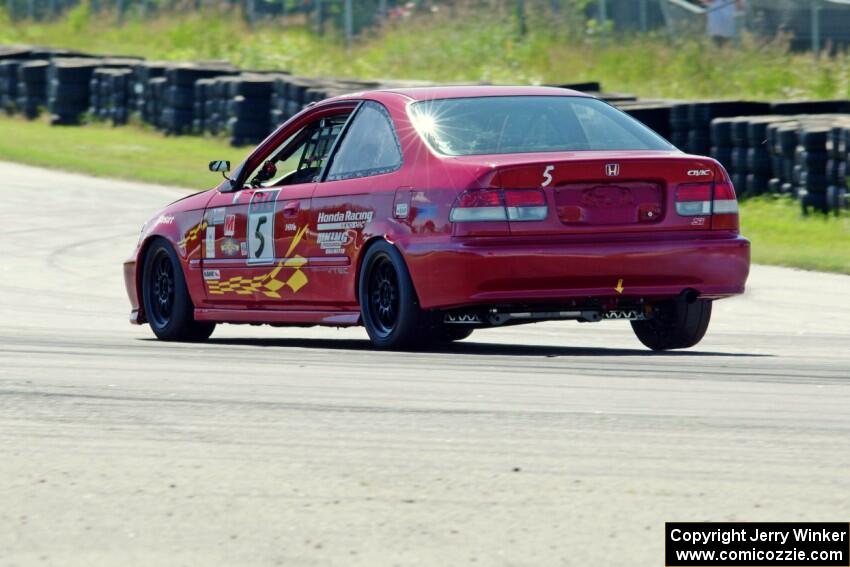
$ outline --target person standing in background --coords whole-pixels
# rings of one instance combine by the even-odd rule
[[[713,39],[718,45],[725,45],[734,40],[737,36],[737,22],[736,20],[739,10],[743,10],[743,0],[702,0],[707,10],[707,35]]]

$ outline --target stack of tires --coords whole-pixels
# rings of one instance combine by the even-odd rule
[[[89,113],[93,119],[104,121],[108,119],[108,102],[111,92],[111,84],[110,75],[111,69],[103,67],[95,70],[90,81],[90,94]]]
[[[828,186],[827,167],[829,156],[827,145],[831,128],[817,124],[812,124],[807,121],[803,121],[799,132],[799,144],[796,150],[796,163],[799,173],[799,184],[798,197],[801,203],[803,213],[807,214],[812,210],[825,213],[829,211],[826,196]]]
[[[674,104],[671,109],[670,118],[670,141],[679,148],[690,153],[698,155],[709,155],[712,147],[721,148],[725,147],[723,139],[716,142],[711,137],[711,124],[716,118],[765,114],[770,110],[770,105],[766,103],[745,101],[701,101]]]
[[[296,114],[308,103],[307,96],[307,90],[319,84],[318,80],[299,77],[286,76],[277,78],[274,83],[271,107],[271,122],[278,126]]]
[[[30,119],[36,118],[42,108],[47,105],[47,71],[49,62],[45,60],[36,60],[22,63],[18,68],[17,103],[17,109]]]
[[[798,134],[799,122],[794,120],[773,123],[768,126],[768,142],[772,168],[772,177],[769,183],[771,193],[779,193],[796,196],[795,186],[799,184],[799,171],[795,171],[796,148],[798,144]]]
[[[147,86],[147,95],[145,104],[147,119],[148,123],[161,130],[165,130],[164,117],[164,113],[167,106],[166,98],[167,82],[166,77],[163,76],[150,79]]]
[[[15,59],[5,59],[0,62],[0,106],[7,114],[11,114],[16,111],[17,105],[18,69],[21,62]]]
[[[110,93],[106,100],[107,118],[111,121],[114,126],[124,125],[128,123],[132,104],[132,98],[133,94],[132,87],[133,70],[130,68],[117,68],[115,69],[110,69],[107,76],[110,87]]]
[[[53,59],[48,69],[48,109],[51,115],[51,124],[58,125],[76,125],[80,124],[90,105],[90,86],[93,75],[99,64],[99,59],[80,58],[66,59]]]
[[[748,120],[746,135],[747,148],[745,168],[746,179],[745,184],[745,195],[751,196],[760,195],[770,191],[770,180],[774,176],[773,165],[768,137],[768,129],[771,124],[784,120],[780,117],[769,117],[754,117]]]
[[[217,136],[227,131],[229,91],[229,83],[236,79],[231,76],[220,76],[210,79],[210,85],[205,87],[206,100],[204,102],[204,128],[207,133]]]
[[[160,62],[141,62],[133,66],[133,83],[132,87],[134,103],[134,110],[138,115],[142,122],[158,126],[161,113],[160,98],[155,97],[151,84],[151,80],[159,78],[164,82],[165,70],[170,66],[166,63]]]
[[[730,174],[735,172],[732,159],[733,151],[732,128],[734,118],[715,118],[710,125],[710,133],[711,145],[709,155],[721,163]],[[733,184],[737,185],[733,178]]]
[[[193,131],[199,133],[205,133],[208,129],[207,123],[211,116],[209,103],[213,96],[213,88],[216,79],[201,79],[195,82],[194,91]]]
[[[189,133],[192,129],[193,125],[195,105],[194,106],[195,82],[200,79],[209,78],[219,75],[235,74],[236,70],[228,66],[214,66],[206,67],[191,65],[180,65],[166,70],[165,75],[167,82],[165,94],[165,104],[162,114],[162,127],[167,134],[178,135]]]
[[[671,136],[671,111],[673,103],[662,101],[653,102],[639,101],[637,102],[624,102],[615,104],[619,109],[625,112],[649,127],[666,139],[670,140]]]
[[[790,101],[771,103],[770,114],[787,115],[804,115],[850,113],[850,100],[823,100],[821,101]]]
[[[845,119],[841,125],[833,126],[830,131],[828,146],[829,159],[827,166],[828,186],[826,196],[826,206],[836,214],[848,208],[848,152],[850,152],[850,120]]]
[[[226,83],[228,92],[227,115],[227,128],[231,145],[236,146],[255,144],[262,140],[272,131],[271,118],[271,99],[274,82],[273,78],[258,76],[243,75]]]

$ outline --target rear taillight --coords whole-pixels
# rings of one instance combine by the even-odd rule
[[[537,221],[544,220],[548,215],[548,207],[545,195],[541,190],[535,189],[477,189],[466,191],[459,196],[450,214],[450,222],[519,221]]]
[[[714,215],[723,214],[738,214],[738,204],[734,188],[731,183],[726,182],[716,184],[714,189],[713,206],[712,211]]]
[[[735,191],[733,186],[729,180],[715,185],[714,197],[713,204],[712,229],[719,230],[739,231],[739,209]]]
[[[713,189],[712,184],[690,184],[679,186],[676,191],[676,212],[682,216],[703,216],[711,214],[712,199]]]
[[[676,189],[675,200],[676,212],[681,216],[712,216],[712,221],[711,227],[715,229],[732,230],[738,230],[738,204],[734,188],[729,180],[718,183],[692,184],[681,185]]]
[[[454,222],[491,221],[503,221],[507,220],[503,196],[501,190],[476,190],[464,192],[460,195],[450,213],[450,221]]]

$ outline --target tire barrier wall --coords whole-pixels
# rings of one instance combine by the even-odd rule
[[[53,125],[77,125],[89,121],[103,121],[118,126],[137,119],[170,135],[203,135],[226,136],[234,146],[254,145],[310,103],[341,94],[378,88],[396,88],[431,85],[422,81],[361,81],[348,79],[296,77],[281,71],[242,71],[222,61],[187,63],[147,61],[137,58],[96,55],[39,47],[0,47],[0,106],[7,114],[21,114],[31,119],[46,111]],[[604,93],[599,82],[549,85],[587,92],[608,101],[649,126],[685,152],[715,157],[726,167],[741,197],[780,192],[798,198],[804,213],[838,211],[848,208],[847,174],[850,149],[850,100],[765,102],[757,101],[692,101],[640,100],[630,94]]]

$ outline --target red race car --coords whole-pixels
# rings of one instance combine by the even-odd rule
[[[725,169],[711,158],[683,154],[640,123],[602,101],[577,92],[545,87],[473,87],[418,88],[364,92],[333,98],[308,107],[274,132],[229,176],[229,162],[210,162],[210,169],[226,176],[217,188],[176,201],[144,225],[135,253],[123,266],[134,324],[149,323],[158,338],[168,340],[204,340],[218,323],[263,323],[275,325],[365,326],[375,347],[409,348],[466,338],[475,329],[548,320],[629,320],[640,342],[657,351],[697,345],[707,330],[713,301],[742,293],[749,273],[750,245],[739,233],[738,202]]]

